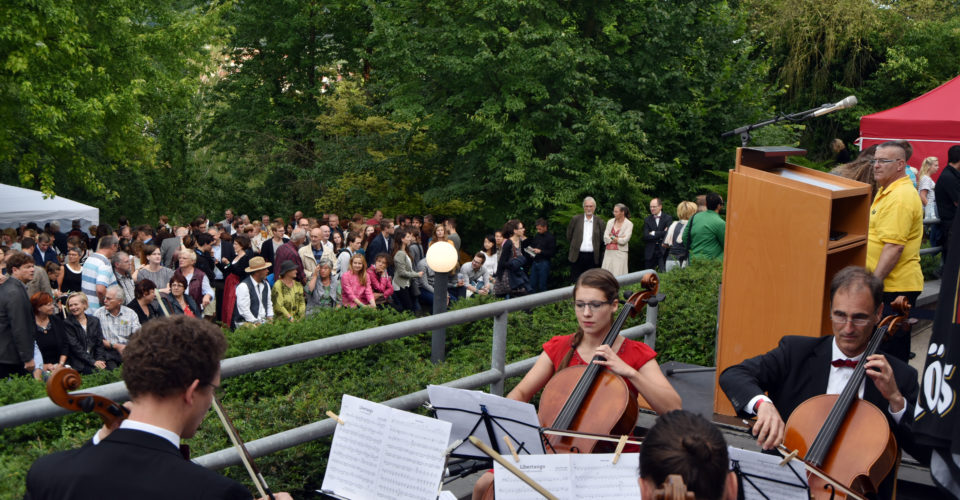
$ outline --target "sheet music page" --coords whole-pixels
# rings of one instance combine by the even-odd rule
[[[749,475],[749,482],[746,477],[741,481],[745,500],[765,500],[760,491],[768,498],[808,500],[806,473],[802,465],[793,461],[784,466],[780,466],[781,457],[732,447],[728,447],[731,464],[736,460],[742,472]]]
[[[639,458],[639,453],[622,453],[617,464],[612,464],[615,454],[570,454],[573,473],[574,498],[582,500],[619,499],[640,498],[640,491],[638,482]]]
[[[640,499],[640,492],[638,482],[638,453],[622,454],[616,466],[612,463],[614,454],[568,454],[522,455],[515,465],[535,481],[561,500]],[[512,500],[539,500],[543,498],[538,492],[518,478],[503,466],[495,461],[495,494],[497,498],[508,498]],[[508,460],[513,461],[511,456]]]
[[[487,434],[486,427],[481,423],[477,425],[480,415],[463,411],[436,410],[437,418],[449,422],[453,425],[449,444],[460,438],[465,442],[455,450],[456,454],[487,459],[487,455],[478,449],[466,439],[470,434],[490,445],[494,441],[502,452],[508,453],[503,437],[509,431],[512,441],[520,454],[530,453],[537,454],[545,453],[539,431],[539,422],[535,407],[529,404],[478,391],[465,390],[444,386],[428,385],[428,394],[432,405],[436,407],[468,410],[476,413],[480,412],[480,405],[484,404],[492,417],[506,417],[523,423],[523,424],[501,419],[497,421],[504,428],[494,425],[494,435],[491,439]]]
[[[449,423],[399,410],[344,394],[339,416],[345,423],[336,427],[322,488],[353,500],[372,499],[436,499],[445,461],[443,454],[446,448],[451,427]]]

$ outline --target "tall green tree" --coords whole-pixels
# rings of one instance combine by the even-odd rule
[[[138,210],[150,201],[151,186],[137,186],[150,179],[149,170],[172,168],[190,117],[183,117],[211,61],[205,47],[216,39],[220,31],[217,21],[218,3],[181,0],[140,1],[112,0],[101,2],[12,0],[4,4],[4,24],[0,29],[0,146],[0,179],[49,192],[70,195],[105,208],[117,199],[139,201]]]
[[[422,124],[438,151],[431,164],[435,178],[426,188],[425,197],[467,196],[470,202],[483,206],[487,219],[519,214],[544,213],[594,194],[606,207],[622,200],[637,207],[649,194],[690,195],[701,172],[729,165],[733,144],[722,144],[717,137],[725,128],[756,117],[765,97],[762,66],[749,57],[753,49],[745,33],[743,13],[724,2],[692,1],[669,3],[637,0],[612,3],[473,1],[455,3],[440,1],[400,1],[387,4],[373,3],[372,82],[385,97],[385,106],[401,119]]]

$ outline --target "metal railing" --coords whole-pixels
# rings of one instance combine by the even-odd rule
[[[488,384],[491,394],[502,395],[505,378],[523,375],[534,363],[535,357],[506,365],[507,314],[571,299],[573,286],[526,296],[467,308],[283,347],[223,360],[221,364],[221,378],[227,378],[393,340],[433,330],[493,317],[493,339],[491,353],[491,369],[443,384],[448,386],[472,390]],[[334,420],[326,419],[247,442],[247,448],[252,456],[259,457],[299,445],[332,434],[334,429]],[[0,428],[12,427],[59,416],[69,413],[46,398],[42,398],[0,407]],[[646,307],[646,323],[621,331],[624,336],[635,339],[642,337],[651,346],[655,345],[658,308],[654,305]],[[193,459],[199,464],[214,469],[240,464],[241,460],[235,449],[228,448]],[[382,402],[397,409],[411,410],[428,400],[426,389]],[[115,401],[125,401],[129,398],[124,383],[118,382],[83,390],[107,397]],[[620,276],[618,280],[622,287],[639,283],[644,276],[654,271],[647,270]]]

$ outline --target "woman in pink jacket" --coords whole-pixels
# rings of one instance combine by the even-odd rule
[[[367,273],[367,277],[374,295],[375,303],[379,306],[390,302],[390,298],[394,291],[391,276],[387,273],[388,259],[388,254],[381,254],[375,257],[375,263],[368,268]]]
[[[341,281],[342,293],[341,297],[343,306],[352,308],[360,306],[371,307],[375,307],[375,300],[369,279],[366,270],[367,265],[364,256],[358,253],[352,256],[350,262],[350,270],[341,277]]]

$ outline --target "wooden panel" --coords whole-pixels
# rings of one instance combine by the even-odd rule
[[[828,301],[828,284],[834,273],[846,265],[865,263],[869,186],[790,164],[775,165],[774,158],[784,151],[760,152],[738,150],[738,161],[746,158],[765,169],[760,170],[740,164],[730,173],[724,261],[716,356],[717,376],[725,368],[774,348],[782,336],[790,334],[817,336],[830,332]],[[715,391],[714,409],[718,414],[733,415],[734,410],[718,385]],[[836,240],[830,240],[832,230]]]

